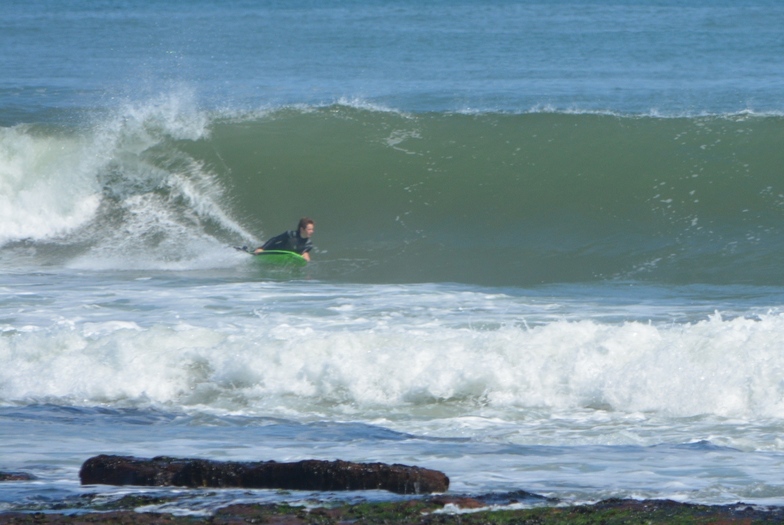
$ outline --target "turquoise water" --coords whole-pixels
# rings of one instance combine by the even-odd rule
[[[202,514],[233,501],[395,498],[385,493],[328,494],[95,487],[78,486],[78,468],[89,456],[104,453],[285,461],[312,458],[416,464],[448,473],[455,493],[530,491],[572,502],[614,497],[670,498],[694,502],[781,504],[782,421],[782,218],[784,9],[775,2],[555,2],[236,2],[71,2],[9,2],[0,28],[0,268],[0,470],[31,471],[39,481],[2,484],[0,510],[51,508],[93,493],[109,499],[130,492],[167,492],[179,500],[158,510]],[[266,271],[232,246],[252,245],[293,226],[303,214],[316,219],[314,262],[297,272]]]

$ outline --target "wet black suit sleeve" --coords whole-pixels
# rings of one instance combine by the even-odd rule
[[[287,231],[268,240],[262,246],[262,250],[283,250],[292,251],[300,254],[308,252],[312,249],[312,243],[310,239],[304,239],[299,236],[298,232],[294,231]]]

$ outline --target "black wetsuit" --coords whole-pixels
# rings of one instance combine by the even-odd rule
[[[310,238],[301,238],[299,231],[292,230],[283,233],[272,238],[265,242],[262,246],[262,250],[283,250],[292,251],[301,254],[311,251],[313,247],[312,242]]]

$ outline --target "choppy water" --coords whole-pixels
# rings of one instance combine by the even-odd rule
[[[0,24],[0,146],[0,470],[23,470],[40,477],[37,482],[7,482],[0,487],[0,509],[47,507],[90,493],[115,495],[152,489],[78,486],[78,466],[99,452],[251,460],[341,459],[415,464],[446,471],[455,492],[480,493],[525,490],[576,502],[611,497],[653,497],[715,503],[783,503],[781,426],[784,420],[782,243],[784,128],[781,82],[784,10],[776,2],[718,3],[488,3],[340,2],[115,4],[75,0],[68,2],[11,2]],[[314,262],[299,272],[265,270],[231,246],[256,243],[293,225],[302,214],[317,219]],[[164,489],[181,500],[163,510],[206,512],[229,501],[307,500],[312,494]],[[386,494],[354,494],[346,497],[393,498]]]

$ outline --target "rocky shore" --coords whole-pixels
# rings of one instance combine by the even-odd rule
[[[267,504],[233,504],[218,508],[208,515],[178,515],[160,510],[177,500],[177,496],[126,495],[110,501],[98,494],[86,493],[75,500],[34,508],[17,507],[14,511],[0,512],[0,525],[84,525],[88,524],[181,525],[235,525],[253,523],[283,525],[488,525],[528,524],[532,525],[579,524],[776,524],[784,523],[784,507],[761,507],[741,503],[721,506],[700,505],[663,500],[643,500],[611,499],[588,505],[571,505],[524,491],[480,495],[432,494],[447,491],[449,480],[443,473],[404,465],[364,464],[345,462],[308,461],[293,463],[262,462],[242,463],[160,457],[149,459],[120,456],[95,456],[84,463],[80,475],[83,485],[97,484],[200,487],[254,487],[284,484],[291,490],[347,490],[382,489],[406,495],[407,499],[383,502],[342,503],[334,501],[304,506],[283,503]],[[24,473],[0,472],[0,481],[33,481],[33,477]]]
[[[491,525],[527,524],[532,525],[578,524],[582,525],[659,524],[779,524],[784,522],[784,508],[756,508],[743,504],[720,506],[695,505],[663,500],[609,500],[590,505],[567,506],[547,505],[524,509],[494,509],[478,498],[441,496],[390,503],[375,503],[351,504],[318,508],[306,508],[281,504],[259,505],[250,504],[234,505],[219,509],[211,516],[177,516],[162,513],[136,512],[131,507],[155,503],[145,498],[126,497],[107,508],[87,513],[0,513],[0,525],[111,525],[238,525],[243,524],[308,525]]]

